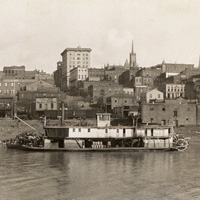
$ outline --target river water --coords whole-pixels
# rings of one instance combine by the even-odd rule
[[[106,200],[111,199],[118,200],[145,200],[147,199],[152,200],[156,199],[163,200],[167,199],[182,200],[200,199],[200,145],[196,144],[192,144],[186,151],[182,152],[87,152],[25,152],[18,150],[7,149],[4,145],[0,145],[0,200],[68,200]]]

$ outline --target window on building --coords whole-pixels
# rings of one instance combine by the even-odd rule
[[[150,110],[151,111],[153,111],[155,109],[151,107]]]
[[[177,114],[177,111],[174,111],[174,115],[176,118]]]
[[[115,103],[117,103],[117,100],[115,100]]]
[[[40,108],[42,108],[42,104],[40,102],[39,107]]]
[[[165,108],[162,108],[162,111],[165,111]]]
[[[6,88],[8,85],[8,83],[5,83]]]
[[[51,104],[51,109],[55,108],[54,107],[54,104],[52,102]]]
[[[160,98],[160,94],[158,94],[158,98]]]

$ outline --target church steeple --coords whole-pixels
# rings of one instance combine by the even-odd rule
[[[132,52],[130,53],[134,54],[134,50],[133,41],[132,39]]]
[[[134,49],[133,40],[132,41],[132,47],[130,55],[130,68],[134,68],[137,67],[136,58],[136,53],[134,53]]]

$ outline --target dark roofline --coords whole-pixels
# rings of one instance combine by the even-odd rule
[[[70,51],[86,51],[90,52],[93,50],[90,48],[84,48],[78,47],[76,48],[66,48],[61,54],[62,56],[65,52]]]

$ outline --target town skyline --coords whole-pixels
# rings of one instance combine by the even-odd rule
[[[134,51],[137,55],[137,63],[142,67],[150,67],[162,63],[163,60],[168,63],[192,63],[196,68],[199,64],[200,47],[197,45],[199,42],[200,29],[199,14],[200,2],[187,0],[183,1],[168,1],[166,2],[158,0],[148,1],[144,0],[140,1],[132,1],[128,0],[124,1],[94,1],[88,0],[82,1],[78,0],[74,1],[35,1],[22,0],[18,1],[0,1],[0,24],[1,28],[0,39],[0,67],[17,65],[18,66],[25,65],[27,70],[42,69],[49,73],[53,73],[56,69],[56,63],[61,60],[61,52],[68,47],[75,47],[79,46],[92,49],[91,58],[91,67],[102,67],[106,64],[115,65],[124,64],[130,53],[132,40],[134,41]]]

